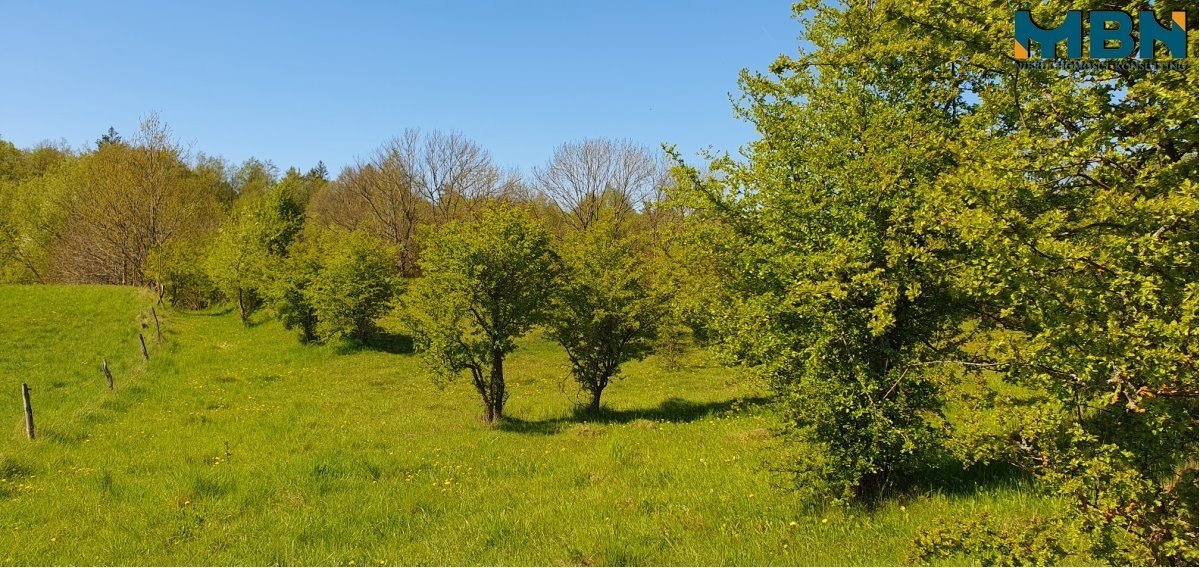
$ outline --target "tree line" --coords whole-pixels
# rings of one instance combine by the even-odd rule
[[[0,273],[6,282],[89,283],[148,286],[179,309],[201,309],[228,303],[246,325],[260,312],[270,313],[304,342],[368,341],[385,313],[398,312],[438,379],[450,380],[467,373],[478,391],[487,421],[501,420],[507,395],[502,364],[520,336],[541,324],[565,349],[590,411],[600,411],[602,391],[619,376],[621,364],[650,353],[662,327],[677,345],[682,325],[671,326],[664,250],[668,213],[662,189],[670,182],[662,152],[625,141],[594,139],[562,144],[528,180],[495,164],[487,150],[458,133],[406,131],[332,178],[323,163],[303,173],[252,158],[237,166],[203,154],[191,156],[156,116],[150,116],[130,141],[111,129],[83,151],[45,145],[25,151],[0,140]]]

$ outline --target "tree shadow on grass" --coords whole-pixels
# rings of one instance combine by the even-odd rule
[[[927,494],[932,493],[955,496],[964,496],[988,490],[1028,486],[1034,483],[1033,476],[1013,465],[1001,462],[982,463],[966,466],[952,458],[948,457],[911,476],[897,485],[896,493],[901,495],[910,494]]]
[[[413,338],[407,335],[382,331],[378,331],[373,333],[365,339],[346,340],[335,347],[338,354],[346,354],[364,351],[374,351],[395,354],[414,354],[414,345]]]
[[[625,424],[640,420],[655,422],[684,423],[697,421],[710,417],[743,410],[767,404],[770,398],[764,397],[737,398],[723,401],[701,402],[691,401],[671,396],[656,407],[646,408],[615,410],[602,407],[599,412],[591,412],[585,409],[578,408],[569,416],[530,421],[514,417],[505,417],[498,427],[506,431],[532,434],[551,435],[560,432],[569,425],[586,423],[597,424]]]
[[[929,495],[940,495],[952,497],[964,497],[1006,489],[1030,488],[1035,482],[1033,476],[1013,465],[1001,462],[979,463],[967,466],[949,455],[945,455],[931,461],[926,466],[894,480],[882,492],[858,501],[855,506],[869,512],[890,502],[903,501]]]

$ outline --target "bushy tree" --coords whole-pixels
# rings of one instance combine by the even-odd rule
[[[6,141],[0,140],[0,282],[47,282],[53,279],[51,249],[64,223],[63,198],[69,193],[77,161],[74,155],[62,149],[47,146],[22,151]]]
[[[162,299],[179,308],[196,310],[202,309],[221,301],[222,294],[206,269],[207,259],[205,254],[210,248],[202,242],[171,242],[160,249],[151,253],[147,260],[146,276],[158,286]]]
[[[269,293],[276,316],[286,329],[295,330],[302,344],[320,340],[318,332],[318,313],[313,303],[314,293],[310,291],[321,270],[329,239],[324,237],[327,232],[314,227],[308,227],[290,248],[269,286]]]
[[[234,211],[211,243],[205,270],[212,281],[228,299],[236,302],[240,317],[244,324],[266,297],[273,274],[280,268],[290,246],[303,226],[303,211],[283,187],[277,187],[243,197],[237,204]]]
[[[641,358],[650,352],[659,320],[666,314],[661,298],[652,292],[651,275],[636,239],[619,233],[615,224],[595,220],[587,229],[568,235],[559,248],[564,270],[549,310],[548,325],[551,337],[564,347],[571,364],[571,374],[588,396],[587,409],[593,412],[599,411],[603,390],[618,377],[621,365],[628,361]]]
[[[526,214],[508,208],[486,211],[478,220],[449,222],[431,236],[424,251],[421,266],[424,276],[413,284],[408,300],[410,323],[417,347],[438,380],[452,380],[465,371],[470,371],[472,383],[482,400],[487,422],[501,420],[507,396],[503,361],[516,347],[515,340],[544,318],[560,268],[548,233]]]
[[[211,231],[220,220],[220,207],[215,195],[188,167],[184,149],[172,140],[169,129],[152,115],[142,123],[139,134],[130,142],[100,144],[95,151],[81,157],[76,167],[70,170],[66,191],[58,199],[63,225],[70,229],[57,232],[50,251],[51,271],[57,281],[140,285],[149,283],[145,273],[149,256],[172,241],[185,240]]]
[[[366,339],[373,330],[376,319],[390,308],[400,283],[394,260],[395,251],[380,239],[364,231],[335,234],[333,244],[323,252],[319,269],[312,272],[314,263],[306,257],[298,258],[292,266],[294,271],[289,278],[308,279],[306,287],[302,281],[298,287],[311,309],[311,316],[315,316],[315,335],[323,341],[345,338]],[[289,313],[302,326],[310,321],[304,305],[297,302]]]
[[[940,391],[922,365],[943,355],[944,337],[958,318],[944,272],[944,239],[937,225],[924,225],[913,212],[934,194],[931,177],[947,167],[937,134],[951,119],[936,109],[902,107],[869,84],[877,70],[858,66],[809,66],[810,60],[793,61],[782,57],[774,66],[777,76],[742,75],[744,103],[738,110],[758,128],[761,138],[749,145],[747,164],[721,158],[709,166],[720,174],[702,178],[692,170],[678,170],[681,186],[702,215],[729,228],[726,239],[712,244],[714,261],[728,260],[731,279],[726,282],[730,310],[714,322],[731,354],[769,380],[788,410],[793,432],[812,448],[797,471],[804,488],[829,487],[835,497],[875,498],[898,477],[921,469],[938,447],[940,432],[928,418],[940,410]],[[819,48],[826,46],[824,36],[812,35]]]
[[[1068,552],[1119,564],[1195,564],[1197,557],[1197,318],[1197,143],[1196,58],[1173,60],[1183,68],[1016,69],[1011,59],[1013,7],[889,1],[841,5],[814,2],[797,7],[811,49],[797,57],[780,57],[765,74],[743,74],[743,115],[754,122],[763,138],[751,146],[749,164],[716,160],[717,179],[685,175],[695,202],[738,234],[732,295],[738,308],[719,324],[742,359],[775,377],[801,425],[828,449],[824,461],[861,483],[882,468],[906,465],[934,440],[921,417],[938,409],[934,368],[956,369],[967,376],[989,370],[1042,395],[1039,403],[999,409],[1015,417],[1013,430],[975,460],[1004,460],[1025,469],[1075,507],[1054,519],[1063,537],[1034,538],[1046,523],[1032,521],[1023,531],[951,526],[929,542],[951,543],[965,550],[995,546],[978,535],[1007,533],[1013,544],[1042,542],[1027,558],[1056,563]],[[1034,7],[1035,21],[1054,22],[1078,3],[1050,2]],[[1196,17],[1195,4],[1164,2],[1153,5],[1161,22],[1175,9]]]

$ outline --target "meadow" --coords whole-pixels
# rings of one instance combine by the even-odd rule
[[[478,397],[464,380],[440,390],[424,371],[406,339],[393,331],[365,344],[303,346],[277,322],[260,313],[247,328],[229,308],[189,313],[158,306],[165,340],[158,346],[149,312],[156,298],[141,289],[103,286],[0,286],[0,417],[7,426],[0,437],[0,564],[331,565],[462,564],[613,565],[636,564],[897,564],[907,562],[912,539],[922,529],[943,518],[1025,517],[1056,508],[1020,477],[982,472],[943,472],[939,482],[908,489],[876,506],[806,508],[775,462],[779,441],[766,391],[696,347],[688,351],[680,368],[672,370],[655,356],[626,366],[621,380],[605,392],[605,414],[592,418],[576,415],[577,397],[563,350],[536,331],[523,339],[507,365],[511,392],[506,421],[490,426],[481,421]],[[30,384],[39,437],[31,442],[25,434],[18,386]],[[117,387],[108,391],[100,367],[102,357],[110,362]],[[145,333],[151,360],[142,360],[137,333]]]

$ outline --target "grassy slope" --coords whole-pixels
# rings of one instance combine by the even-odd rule
[[[571,420],[573,390],[564,382],[565,358],[556,346],[535,336],[525,339],[507,367],[513,391],[507,412],[515,419],[503,429],[481,425],[474,394],[464,382],[436,390],[411,354],[332,347],[303,347],[273,321],[243,329],[232,313],[162,313],[168,340],[142,363],[135,337],[153,299],[137,290],[99,287],[0,287],[0,393],[0,489],[0,564],[583,564],[890,564],[903,562],[914,531],[941,515],[1018,514],[1050,506],[1010,483],[957,494],[925,493],[869,511],[802,512],[796,499],[768,473],[770,416],[755,400],[761,394],[694,352],[685,371],[665,372],[651,360],[627,366],[627,377],[604,395],[613,412],[602,422]],[[17,384],[31,383],[41,437],[32,443],[24,438]],[[98,364],[106,355],[116,374],[117,391],[105,391]]]

